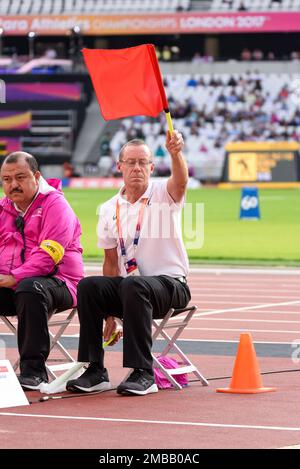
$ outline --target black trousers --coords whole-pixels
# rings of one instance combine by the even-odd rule
[[[162,319],[171,307],[178,308],[186,307],[191,298],[188,285],[170,277],[162,275],[163,276],[155,276],[103,277],[97,276],[87,277],[81,280],[78,286],[78,312],[80,323],[80,332],[78,361],[87,362],[98,362],[104,369],[104,351],[102,347],[103,321],[106,317],[111,315],[123,319],[123,366],[131,368],[142,368],[151,369],[153,362],[151,353],[152,343],[152,319]]]
[[[27,376],[39,376],[46,379],[47,375],[45,364],[49,354],[50,342],[50,338],[48,328],[48,318],[50,313],[57,309],[61,311],[72,307],[73,303],[72,297],[65,283],[59,279],[52,277],[33,277],[24,279],[19,283],[15,291],[8,288],[0,288],[0,315],[7,316],[12,316],[17,315],[18,319],[18,346],[20,357],[20,370],[22,375]]]

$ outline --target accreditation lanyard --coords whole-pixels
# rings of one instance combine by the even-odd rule
[[[144,198],[142,199],[141,200],[141,205],[139,210],[138,219],[136,227],[134,239],[133,243],[134,253],[135,254],[137,246],[139,241],[141,229],[142,220],[143,220],[144,211],[145,207],[148,202],[149,198]],[[126,263],[126,251],[124,239],[122,233],[121,223],[120,218],[120,205],[118,200],[117,199],[116,210],[116,222],[118,234],[120,245],[121,250],[121,254],[124,260],[124,263]]]

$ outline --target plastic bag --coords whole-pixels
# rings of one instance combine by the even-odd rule
[[[155,381],[159,389],[165,389],[173,387],[172,383],[168,380],[159,368],[154,367],[154,373]],[[166,356],[160,356],[156,358],[167,369],[177,368],[180,366],[176,360]],[[188,377],[187,373],[182,373],[184,374],[173,375],[173,378],[182,386],[188,386]]]

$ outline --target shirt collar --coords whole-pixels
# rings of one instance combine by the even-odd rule
[[[152,191],[153,182],[151,181],[150,181],[146,190],[141,196],[135,203],[139,202],[144,198],[150,198]],[[129,204],[129,203],[122,195],[123,192],[125,188],[125,186],[122,186],[119,191],[117,195],[118,195],[118,200],[120,205],[125,203]]]

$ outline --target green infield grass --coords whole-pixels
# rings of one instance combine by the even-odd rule
[[[239,220],[239,213],[241,190],[223,190],[208,188],[188,190],[187,202],[191,203],[183,219],[184,233],[187,227],[198,232],[200,244],[203,236],[203,246],[189,249],[188,254],[191,262],[208,263],[258,264],[300,265],[300,189],[260,190],[259,195],[261,216],[261,220]],[[97,213],[98,206],[117,192],[113,190],[75,189],[64,189],[65,194],[81,221],[83,232],[82,241],[85,259],[98,259],[104,254],[97,246],[96,224],[98,220]],[[196,220],[196,206],[198,202],[200,212],[204,214],[204,225],[200,218]]]

